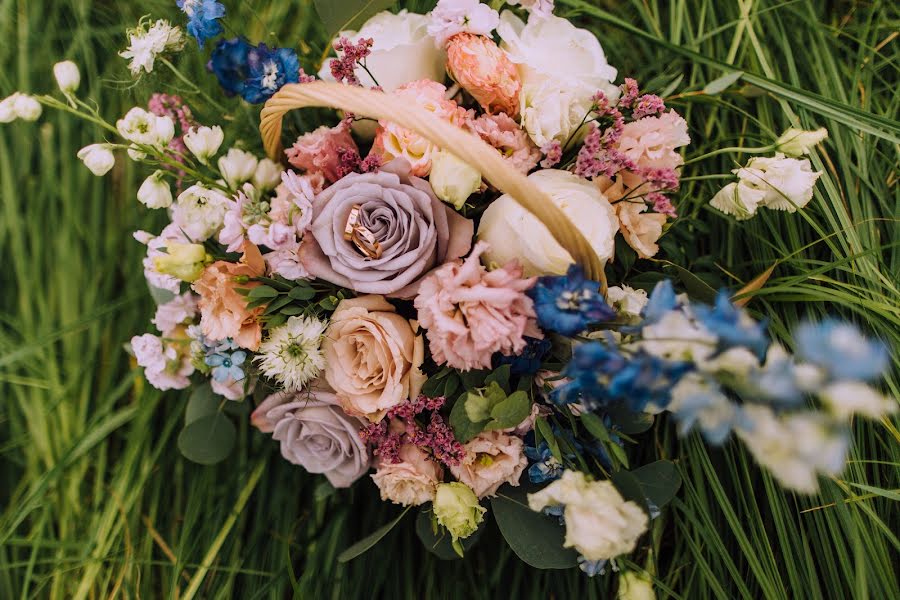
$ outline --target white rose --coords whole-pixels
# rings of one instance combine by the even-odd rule
[[[149,208],[167,208],[173,203],[173,196],[169,184],[164,180],[165,175],[163,171],[158,170],[143,182],[137,193],[138,200]]]
[[[469,196],[480,188],[482,184],[481,172],[458,158],[453,154],[445,151],[439,151],[432,156],[432,166],[429,178],[432,188],[438,198],[452,205],[458,210],[462,208]]]
[[[427,79],[440,82],[444,80],[446,53],[435,47],[433,38],[427,33],[428,17],[403,10],[396,14],[386,11],[378,13],[369,19],[358,32],[342,31],[337,35],[346,37],[355,42],[361,38],[370,38],[375,41],[365,62],[367,67],[384,91],[390,92],[406,82]],[[362,67],[357,67],[356,74],[362,84],[368,87],[376,85],[371,76]],[[319,74],[321,79],[333,80],[327,60]]]
[[[807,154],[817,145],[827,138],[828,132],[826,128],[820,128],[816,130],[810,131],[793,128],[789,128],[780,136],[776,142],[778,150],[791,157],[798,157],[802,155]]]
[[[218,161],[218,167],[224,179],[232,189],[236,189],[242,184],[251,180],[255,174],[259,161],[255,156],[248,152],[235,148],[231,148],[225,156],[221,157]]]
[[[539,511],[548,506],[564,505],[564,515],[566,527],[565,547],[573,547],[588,560],[608,560],[632,551],[635,547],[638,539],[646,530],[649,520],[647,514],[634,502],[625,500],[610,481],[591,481],[581,472],[566,469],[560,478],[536,493],[528,495],[529,505],[532,510]]]
[[[53,68],[53,73],[60,90],[66,93],[72,93],[80,86],[80,74],[78,66],[73,61],[63,61],[55,64]]]
[[[896,400],[887,397],[865,383],[854,381],[840,381],[827,385],[820,393],[821,397],[839,418],[848,419],[855,413],[873,419],[877,419],[897,411],[898,406]]]
[[[630,318],[635,318],[640,317],[641,312],[648,301],[648,296],[645,290],[632,288],[626,285],[609,287],[607,293],[607,299],[610,305],[615,308],[620,315]]]
[[[29,95],[20,93],[14,95],[13,110],[17,117],[25,121],[36,121],[42,113],[42,106],[35,98]]]
[[[113,167],[115,163],[115,157],[109,148],[103,144],[93,144],[83,148],[78,152],[77,157],[84,162],[85,166],[96,176],[102,176],[109,172]]]
[[[488,242],[492,248],[482,256],[486,264],[503,265],[516,258],[524,268],[525,276],[552,274],[563,275],[574,261],[571,256],[553,237],[545,225],[508,195],[504,195],[490,205],[484,213],[478,231],[478,238]],[[618,229],[618,222],[613,208],[599,190],[588,181],[566,171],[556,170],[539,170],[527,178],[540,189],[546,192],[590,243],[601,262],[609,261],[614,255],[614,239]]]
[[[224,132],[220,126],[207,127],[206,125],[199,127],[192,127],[184,136],[184,142],[187,148],[204,164],[208,164],[208,160],[217,153],[224,139]]]
[[[812,171],[810,161],[806,159],[787,158],[783,153],[776,153],[775,157],[756,157],[751,159],[745,168],[734,170],[743,185],[767,192],[760,203],[769,209],[784,210],[792,213],[808,204],[813,195],[813,188],[817,180],[824,173]]]
[[[121,119],[117,121],[116,127],[121,136],[132,143],[149,146],[163,147],[168,144],[174,136],[174,122],[169,116],[159,117],[139,107],[134,107]]]
[[[522,126],[537,146],[542,147],[554,140],[564,144],[571,138],[577,141],[587,133],[587,128],[583,127],[576,133],[593,104],[591,98],[597,89],[580,83],[564,83],[557,79],[543,78],[523,84],[520,96],[520,107]]]
[[[222,228],[228,204],[228,199],[220,193],[198,184],[189,188],[180,194],[174,206],[172,214],[173,223],[178,226],[193,242],[202,242],[214,235]]]
[[[252,179],[253,186],[260,191],[270,191],[275,189],[282,181],[282,170],[281,166],[268,158],[264,158],[259,162]]]

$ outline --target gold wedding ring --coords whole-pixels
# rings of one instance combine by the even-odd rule
[[[344,239],[348,241],[352,241],[356,247],[366,258],[373,259],[377,259],[381,257],[382,253],[382,248],[372,232],[358,223],[361,205],[354,205],[349,213],[347,222],[344,231]]]

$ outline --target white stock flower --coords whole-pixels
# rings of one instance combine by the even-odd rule
[[[134,76],[138,75],[142,70],[148,73],[152,72],[157,56],[163,52],[178,51],[185,46],[185,37],[180,28],[171,25],[168,21],[158,20],[147,29],[147,23],[141,23],[135,28],[128,31],[129,45],[125,50],[119,53],[120,56],[130,61],[129,68]]]
[[[165,173],[158,169],[143,182],[137,193],[138,200],[149,208],[168,208],[173,202],[173,197],[171,189],[167,181],[165,181]]]
[[[681,360],[701,362],[713,354],[716,349],[717,337],[685,313],[686,309],[669,311],[654,323],[645,326],[642,331],[643,341],[639,343],[641,348],[652,355],[669,360]]]
[[[280,165],[268,158],[263,158],[258,164],[252,179],[252,183],[255,188],[261,191],[266,192],[273,190],[282,182],[282,169]]]
[[[563,505],[566,528],[564,547],[573,547],[588,560],[608,560],[632,551],[636,546],[638,538],[646,531],[649,519],[643,509],[634,502],[625,500],[610,481],[592,481],[579,471],[565,470],[560,478],[534,494],[528,494],[529,507],[536,512],[546,507]]]
[[[83,148],[78,152],[77,156],[94,175],[98,176],[102,176],[106,174],[112,169],[115,164],[115,158],[112,152],[106,144],[93,144]]]
[[[202,164],[208,164],[209,159],[217,153],[224,140],[224,132],[220,126],[206,127],[208,126],[201,126],[199,127],[192,127],[184,136],[184,142],[186,146],[197,158]]]
[[[789,128],[777,139],[776,143],[778,150],[790,157],[798,157],[808,153],[817,145],[823,141],[828,137],[828,132],[826,128],[820,128],[816,130],[803,130],[795,128]]]
[[[313,317],[293,316],[285,324],[270,331],[268,338],[260,345],[257,358],[261,371],[268,377],[274,379],[282,384],[286,392],[299,391],[310,381],[316,378],[325,366],[325,357],[320,347],[327,323]]]
[[[744,185],[764,191],[765,195],[761,201],[762,206],[772,209],[793,212],[806,206],[812,198],[814,185],[823,172],[814,172],[808,159],[798,159],[785,157],[783,153],[776,153],[775,157],[753,157],[744,168],[734,171]]]
[[[460,33],[468,33],[490,37],[493,31],[499,23],[499,15],[496,10],[478,0],[439,0],[436,6],[429,15],[428,32],[435,40],[436,44],[440,47],[445,47],[448,39]]]
[[[458,210],[462,208],[469,196],[480,188],[482,184],[482,177],[480,171],[461,160],[451,153],[442,150],[433,154],[431,171],[429,177],[429,181],[436,196],[443,201],[452,205]]]
[[[839,381],[830,384],[820,391],[819,395],[838,418],[848,419],[855,414],[874,419],[896,412],[898,408],[897,401],[882,394],[867,384],[856,381]]]
[[[571,255],[557,242],[543,223],[507,194],[490,204],[483,215],[478,230],[478,239],[486,241],[492,246],[482,257],[486,265],[502,266],[515,259],[522,265],[526,276],[554,274],[564,275],[573,261]],[[541,170],[529,175],[528,180],[550,196],[554,202],[589,241],[601,262],[611,259],[614,252],[614,239],[618,229],[618,220],[612,207],[601,192],[590,182],[567,171],[555,170]]]
[[[648,296],[645,290],[632,288],[626,285],[609,287],[607,291],[607,300],[610,305],[617,310],[620,316],[625,316],[631,318],[635,318],[640,317],[641,312],[648,301]]]
[[[139,107],[134,107],[121,119],[117,121],[116,126],[120,135],[128,141],[135,144],[151,146],[159,148],[165,147],[174,137],[174,122],[169,116],[157,116]]]
[[[57,83],[61,91],[67,94],[74,92],[80,86],[80,72],[77,64],[72,61],[63,61],[55,64],[53,68],[53,73]]]
[[[214,235],[222,228],[228,203],[228,199],[218,191],[209,189],[200,184],[195,184],[179,195],[172,212],[172,220],[193,242],[202,242]]]
[[[257,157],[250,153],[236,148],[230,148],[225,156],[219,158],[218,165],[220,171],[225,181],[232,189],[236,189],[243,184],[251,180],[255,173],[259,162]]]

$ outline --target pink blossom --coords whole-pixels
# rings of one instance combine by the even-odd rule
[[[683,164],[683,159],[676,149],[690,143],[686,121],[673,110],[656,117],[647,117],[626,124],[618,141],[617,149],[624,154],[641,169],[672,169]]]
[[[299,243],[293,248],[289,248],[278,250],[268,253],[263,257],[266,263],[267,273],[271,275],[279,275],[287,279],[292,281],[309,278],[309,273],[303,265],[298,254],[300,245]]]
[[[505,113],[513,117],[517,116],[519,109],[519,94],[522,86],[518,71],[505,52],[490,38],[462,32],[450,39],[447,49],[447,69],[453,79],[475,98],[486,112],[493,114]]]
[[[525,346],[524,336],[543,338],[542,334],[536,325],[533,301],[524,293],[535,283],[535,278],[522,279],[523,269],[515,262],[489,272],[480,264],[480,255],[490,247],[484,242],[479,242],[465,261],[445,264],[423,281],[415,301],[420,325],[427,329],[427,336],[433,357],[438,364],[447,364],[455,369],[466,370],[491,367],[491,356],[497,351],[510,356],[518,354]]]
[[[326,126],[322,126],[315,130],[300,137],[290,149],[286,150],[286,154],[291,165],[304,170],[309,174],[322,174],[328,183],[332,183],[341,178],[341,151],[352,151],[358,153],[358,148],[351,135],[348,121],[344,120],[338,126],[331,128]]]
[[[500,152],[512,166],[524,174],[526,174],[537,166],[541,153],[531,140],[527,133],[510,117],[505,112],[494,115],[484,115],[467,121],[467,127]]]
[[[131,338],[131,346],[136,358],[138,365],[144,368],[144,375],[150,384],[163,391],[173,389],[184,389],[190,385],[190,375],[195,371],[187,352],[179,352],[178,346],[179,342],[166,342],[162,338],[148,334]],[[188,344],[184,344],[186,350]]]
[[[156,270],[154,258],[167,254],[164,250],[169,242],[193,243],[176,224],[171,223],[157,236],[141,231],[134,233],[134,238],[147,246],[147,254],[143,261],[144,273],[146,279],[151,286],[177,294],[180,292],[181,280],[173,276],[161,273]]]
[[[562,160],[562,150],[561,143],[557,140],[551,140],[540,149],[545,158],[540,162],[541,168],[550,169],[557,165]]]
[[[197,297],[189,291],[175,297],[167,303],[159,305],[152,321],[157,328],[164,336],[168,336],[179,326],[194,318],[197,313]]]
[[[364,64],[364,59],[369,55],[374,42],[373,38],[360,38],[355,44],[346,37],[341,36],[332,44],[339,57],[331,60],[329,65],[333,78],[339,82],[357,86],[361,85],[359,80],[355,73],[356,64]]]

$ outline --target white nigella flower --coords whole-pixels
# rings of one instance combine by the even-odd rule
[[[223,177],[231,189],[237,189],[244,183],[249,181],[254,177],[259,161],[253,154],[236,148],[230,148],[226,155],[220,158],[218,162],[219,169]]]
[[[188,149],[204,164],[208,164],[209,159],[217,153],[224,139],[224,132],[220,126],[206,127],[208,126],[192,127],[184,136],[184,142]]]
[[[327,323],[313,317],[297,316],[290,318],[285,324],[272,330],[266,340],[260,345],[257,358],[261,370],[265,375],[282,383],[286,391],[300,391],[306,383],[315,378],[325,366],[325,359],[320,347]]]
[[[181,29],[164,20],[157,20],[154,24],[148,27],[148,23],[143,21],[135,28],[128,31],[129,45],[124,51],[119,53],[121,57],[130,60],[129,68],[134,76],[138,75],[142,70],[148,73],[153,71],[155,61],[158,55],[164,52],[180,51],[185,46],[185,38]]]
[[[195,184],[180,194],[174,206],[172,214],[173,223],[178,226],[193,242],[202,242],[214,235],[222,228],[229,201],[224,195],[217,191],[209,189],[200,184]]]
[[[123,138],[135,144],[164,148],[174,137],[174,122],[169,116],[157,116],[139,107],[134,107],[128,111],[125,116],[116,123],[117,130]]]

